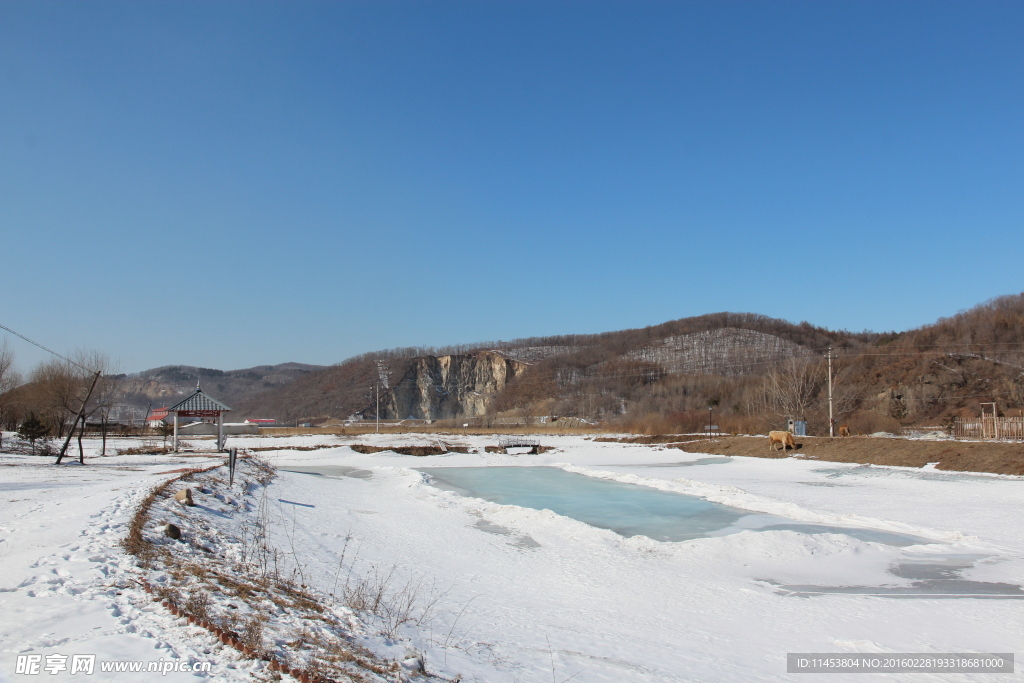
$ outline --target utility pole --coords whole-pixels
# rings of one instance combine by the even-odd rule
[[[81,429],[84,430],[85,426],[85,420],[84,415],[88,401],[101,374],[100,371],[95,371],[91,383],[83,401],[80,409],[59,453],[55,464],[59,465],[65,455],[76,426],[81,421],[82,425]],[[84,456],[80,453],[80,462],[84,463]]]
[[[832,377],[832,350],[829,346],[828,353],[828,390],[829,412],[829,430],[830,438],[834,438],[833,398]]]
[[[376,432],[379,433],[380,420],[379,415],[379,381],[375,383],[376,393],[376,408],[375,412],[376,420]]]

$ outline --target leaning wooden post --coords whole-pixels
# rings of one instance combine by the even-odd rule
[[[81,415],[80,420],[81,424],[79,428],[77,440],[78,444],[79,454],[79,460],[81,464],[84,464],[84,451],[82,443],[82,438],[86,424],[86,419],[85,415]]]
[[[66,438],[59,453],[55,464],[60,464],[65,454],[73,434],[78,421],[83,419],[83,416],[86,409],[87,403],[96,384],[100,376],[100,371],[96,371],[94,375],[88,391],[73,425]]]

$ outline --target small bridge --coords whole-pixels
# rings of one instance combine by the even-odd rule
[[[540,445],[539,440],[524,437],[514,436],[504,436],[499,437],[498,444],[500,448],[525,447],[535,448]]]
[[[529,454],[544,453],[545,447],[541,446],[539,440],[520,436],[503,436],[498,438],[498,446],[495,450],[507,453],[509,448],[529,448]]]

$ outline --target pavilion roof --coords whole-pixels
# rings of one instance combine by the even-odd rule
[[[196,390],[193,394],[171,407],[167,412],[190,411],[230,411],[231,409],[221,402],[207,395],[197,386]]]

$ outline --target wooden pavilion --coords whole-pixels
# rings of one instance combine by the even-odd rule
[[[178,431],[179,417],[204,418],[217,418],[217,450],[221,452],[224,448],[224,413],[231,410],[228,406],[204,393],[198,382],[195,392],[183,400],[168,409],[168,413],[173,413],[173,446],[174,452],[178,452],[179,446]]]

